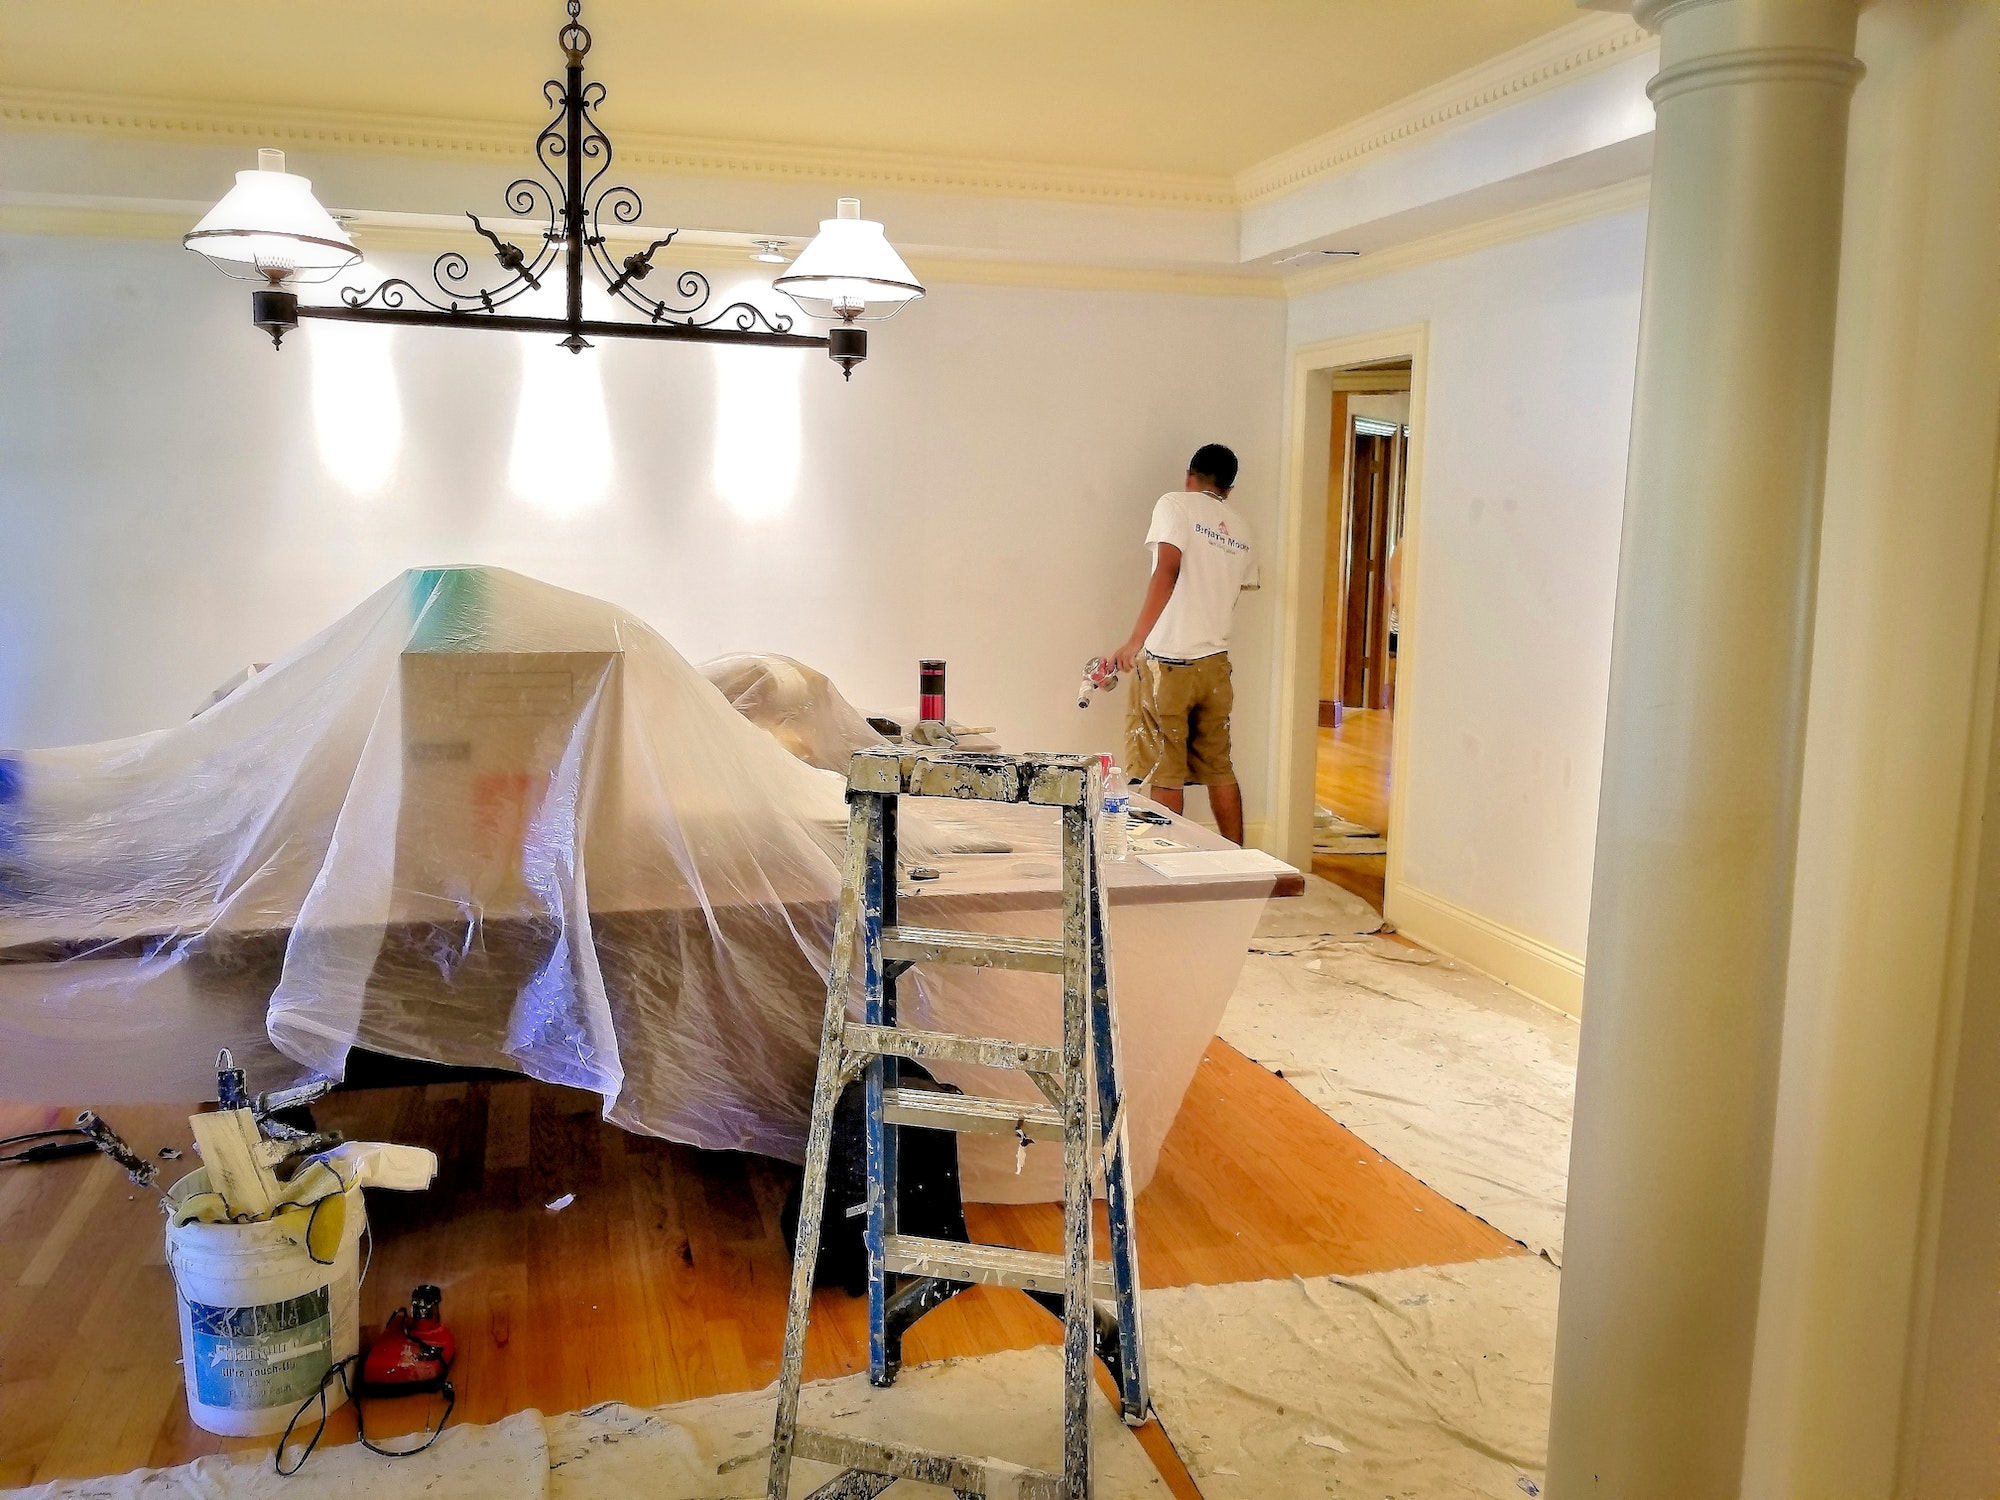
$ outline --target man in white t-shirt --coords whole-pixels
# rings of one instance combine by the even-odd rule
[[[1151,782],[1151,796],[1171,811],[1182,812],[1187,782],[1205,785],[1220,832],[1239,845],[1243,840],[1242,801],[1230,758],[1229,720],[1233,699],[1227,644],[1235,603],[1241,590],[1258,587],[1255,552],[1247,523],[1226,501],[1239,470],[1235,454],[1220,444],[1207,444],[1192,456],[1182,492],[1164,494],[1156,504],[1146,540],[1155,561],[1149,588],[1130,639],[1108,656],[1134,677],[1127,731],[1126,768],[1132,779]]]

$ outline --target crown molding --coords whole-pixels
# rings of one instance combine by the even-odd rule
[[[1597,72],[1657,45],[1657,39],[1625,15],[1589,15],[1531,42],[1390,105],[1355,122],[1245,169],[1234,177],[1234,200],[1245,207],[1292,193],[1312,181],[1349,168],[1364,157],[1408,143],[1425,134]]]
[[[1573,195],[1376,252],[1285,277],[941,255],[912,255],[912,264],[927,282],[1089,291],[1134,291],[1253,298],[1294,298],[1334,286],[1377,278],[1646,205],[1651,177],[1642,177]],[[179,241],[207,206],[170,200],[92,199],[0,192],[0,233]],[[437,229],[422,225],[356,223],[353,233],[365,250],[443,250],[472,237],[452,220],[440,219]],[[742,246],[693,242],[680,247],[683,260],[709,266],[735,265],[744,256]]]
[[[1226,211],[1236,206],[1229,178],[1157,172],[1136,172],[639,133],[622,133],[617,143],[620,165],[671,175],[810,182],[975,196],[1027,197],[1119,205]],[[542,122],[483,122],[159,99],[0,88],[0,127],[199,144],[275,145],[294,149],[498,161],[516,167],[533,162],[530,145]]]
[[[1008,286],[1056,290],[1142,292],[1281,300],[1287,295],[1284,281],[1267,273],[1181,270],[1083,263],[912,253],[908,260],[927,284]],[[178,244],[208,205],[174,200],[95,198],[0,191],[0,234],[168,241]],[[363,253],[396,252],[435,254],[482,245],[463,220],[448,216],[362,213],[347,222]],[[756,235],[695,232],[674,246],[674,265],[708,269],[749,269],[748,250]],[[609,229],[605,238],[612,243],[645,244],[664,230],[622,225]],[[492,226],[504,236],[512,232],[512,223],[496,221]]]
[[[1648,175],[1585,191],[1348,260],[1336,262],[1288,277],[1283,284],[1286,297],[1294,298],[1334,286],[1376,278],[1547,233],[1570,225],[1646,206],[1652,181]]]
[[[1601,70],[1658,43],[1627,15],[1593,14],[1230,177],[1114,170],[644,133],[620,135],[619,160],[627,166],[668,175],[814,183],[979,197],[1018,197],[1124,206],[1226,212],[1275,198],[1430,132]],[[0,87],[0,128],[194,144],[276,145],[298,150],[492,161],[516,170],[532,163],[530,143],[541,122],[476,121]]]
[[[1650,177],[1640,177],[1537,205],[1373,253],[1285,277],[1012,259],[913,254],[910,261],[926,282],[1089,291],[1133,291],[1252,298],[1294,298],[1334,286],[1373,279],[1644,206],[1650,193]],[[0,192],[0,234],[179,241],[207,206],[170,200],[98,199]],[[391,222],[353,224],[354,236],[365,250],[441,251],[473,237],[454,220],[440,217],[437,226]],[[737,264],[746,247],[732,243],[704,243],[697,239],[679,247],[682,260],[711,267]],[[636,243],[653,233],[639,225],[628,230]]]
[[[1283,279],[1266,274],[1234,274],[1015,260],[912,256],[910,264],[927,283],[1021,287],[1055,290],[1142,292],[1219,297],[1283,300],[1289,295]]]

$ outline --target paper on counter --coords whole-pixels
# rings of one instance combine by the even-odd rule
[[[1161,875],[1174,879],[1212,879],[1236,876],[1263,876],[1280,877],[1294,873],[1293,868],[1261,850],[1249,849],[1195,850],[1141,854],[1140,862]]]

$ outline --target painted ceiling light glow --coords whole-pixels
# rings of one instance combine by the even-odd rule
[[[349,236],[313,197],[308,180],[285,171],[282,152],[260,150],[258,171],[239,173],[236,186],[183,240],[234,276],[245,266],[268,284],[253,293],[253,322],[271,335],[275,348],[302,318],[410,326],[474,328],[560,335],[560,347],[579,353],[595,338],[625,337],[786,348],[824,348],[847,377],[867,355],[867,332],[855,324],[887,315],[924,292],[874,223],[860,219],[858,202],[847,198],[777,285],[807,314],[836,322],[825,337],[794,332],[794,317],[738,300],[711,312],[712,289],[704,274],[690,269],[673,273],[658,298],[643,290],[657,254],[674,241],[677,229],[619,260],[607,247],[607,236],[640,223],[643,201],[624,185],[600,186],[612,164],[612,146],[593,113],[607,96],[602,83],[585,83],[583,66],[592,38],[580,20],[581,0],[567,0],[567,21],[558,34],[566,75],[544,85],[544,98],[558,113],[533,141],[542,176],[516,179],[503,194],[510,215],[546,219],[539,244],[523,247],[506,241],[469,213],[473,229],[487,240],[507,280],[481,286],[465,253],[450,250],[436,258],[428,289],[394,276],[369,289],[345,287],[334,304],[304,304],[289,286],[327,279],[361,259]],[[582,296],[586,263],[607,292],[644,318],[585,318]],[[559,282],[566,298],[563,316],[534,316],[507,309],[546,282]]]

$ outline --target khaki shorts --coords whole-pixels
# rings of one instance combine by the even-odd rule
[[[1176,789],[1190,783],[1212,786],[1236,784],[1230,756],[1229,716],[1234,702],[1228,654],[1219,653],[1185,664],[1164,661],[1149,655],[1142,657],[1134,674],[1127,725],[1126,770],[1130,778],[1150,782],[1155,788]]]

